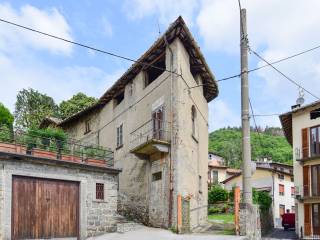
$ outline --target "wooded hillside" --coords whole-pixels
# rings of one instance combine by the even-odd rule
[[[271,158],[274,162],[278,162],[283,163],[292,164],[292,148],[286,140],[280,128],[267,128],[265,129],[258,128],[259,134],[257,131],[251,130],[252,159],[255,160],[263,158]],[[227,166],[233,167],[240,168],[242,159],[241,145],[241,128],[229,128],[231,127],[217,130],[209,134],[209,150],[225,158]]]

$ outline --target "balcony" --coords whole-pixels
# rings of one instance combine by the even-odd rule
[[[169,123],[158,119],[151,119],[134,130],[130,135],[130,152],[139,155],[149,156],[155,153],[168,153],[170,145],[170,138]]]
[[[81,164],[93,165],[103,167],[113,167],[113,152],[100,146],[92,145],[82,145],[75,139],[60,140],[54,137],[45,137],[34,134],[27,133],[21,130],[9,131],[8,129],[0,128],[0,152],[19,154],[23,155],[27,155],[44,159],[50,159]]]
[[[299,148],[295,148],[295,157],[296,161],[300,162],[303,165],[304,162],[314,160],[320,160],[320,152],[319,154],[313,153],[313,154],[309,152],[306,155],[306,152],[303,156],[302,150]]]
[[[312,191],[312,186],[307,185],[303,185],[301,186],[295,186],[295,198],[300,201],[319,200],[320,200],[320,192],[315,191]]]

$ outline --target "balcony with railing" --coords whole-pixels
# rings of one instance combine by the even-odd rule
[[[68,139],[62,139],[57,136],[53,136],[49,137],[39,136],[36,132],[32,133],[19,130],[13,131],[6,128],[0,128],[0,152],[30,156],[46,159],[50,159],[81,164],[93,165],[103,167],[114,167],[113,154],[111,150],[95,145],[84,145],[80,142],[74,139],[66,138]]]
[[[301,201],[314,200],[320,200],[320,192],[318,188],[318,185],[303,185],[299,186],[295,186],[295,197],[296,199]]]
[[[132,153],[146,155],[150,155],[158,152],[167,153],[169,152],[170,142],[170,125],[168,122],[158,119],[151,119],[140,126],[130,133],[130,150]]]

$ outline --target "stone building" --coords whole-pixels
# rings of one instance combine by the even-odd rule
[[[296,197],[295,201],[296,217],[296,232],[300,239],[315,239],[319,238],[320,232],[320,159],[320,101],[318,101],[302,106],[298,105],[292,106],[292,111],[282,114],[280,117],[281,123],[286,137],[288,141],[292,146],[293,150],[294,182],[296,190],[295,193]]]
[[[199,48],[181,17],[179,17],[168,29],[103,95],[96,104],[62,121],[58,125],[67,131],[72,137],[88,144],[94,143],[114,150],[115,167],[123,169],[119,176],[119,202],[118,209],[120,213],[134,218],[148,225],[167,228],[170,226],[192,230],[207,221],[208,127],[208,103],[218,95],[218,86]]]
[[[30,148],[29,143],[17,142],[18,134],[9,139],[3,139],[3,131],[0,127],[0,133],[2,137],[0,141],[0,239],[41,239],[52,238],[85,239],[91,236],[100,235],[104,233],[116,231],[117,227],[117,221],[118,175],[120,171],[112,166],[112,155],[109,159],[109,165],[104,158],[92,156],[84,158],[68,153],[59,153],[39,145],[44,142],[49,146],[48,139],[41,138],[19,133],[20,139],[35,139],[32,143],[38,146]]]

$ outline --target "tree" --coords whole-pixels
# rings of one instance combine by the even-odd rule
[[[10,113],[9,109],[5,107],[1,102],[0,104],[0,128],[3,124],[4,125],[9,128],[12,128],[14,119],[13,115]]]
[[[53,99],[45,94],[43,94],[31,88],[28,89],[24,89],[19,91],[15,105],[15,111],[14,115],[16,120],[16,126],[19,127],[24,128],[37,127],[44,118],[49,116],[58,117],[58,107],[55,103]]]
[[[93,97],[89,97],[83,93],[79,92],[70,99],[65,101],[62,101],[59,106],[59,114],[62,119],[64,119],[80,111],[81,111],[97,102],[97,99]]]

